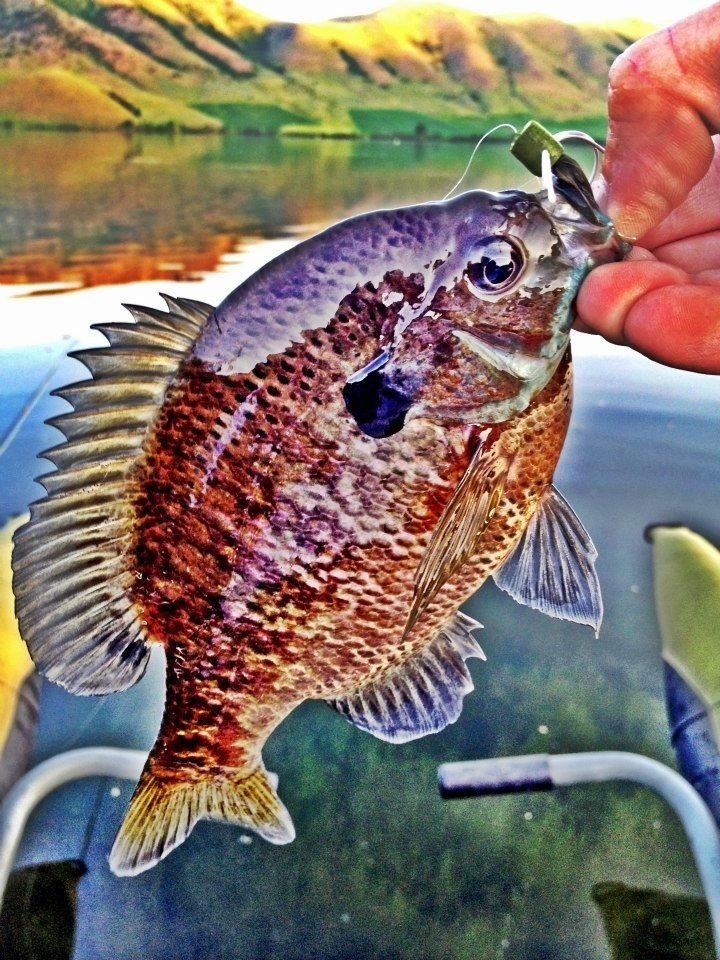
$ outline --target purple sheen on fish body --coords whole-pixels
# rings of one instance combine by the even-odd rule
[[[262,268],[221,303],[196,344],[194,355],[224,374],[253,367],[305,329],[325,325],[335,313],[339,302],[357,285],[379,284],[390,267],[406,275],[422,274],[424,308],[429,291],[436,292],[438,276],[446,286],[458,281],[473,254],[473,247],[490,236],[501,236],[515,228],[533,263],[542,253],[547,258],[537,273],[536,287],[562,276],[562,250],[552,232],[552,222],[534,197],[514,191],[499,195],[476,190],[450,201],[366,214],[342,222],[309,239]],[[546,255],[555,244],[556,258]]]
[[[613,235],[611,226],[573,228],[577,215],[565,205],[560,207],[563,228],[559,233],[545,198],[516,191],[493,193],[474,191],[449,201],[365,214],[337,224],[266,265],[221,303],[196,343],[192,355],[225,377],[250,369],[299,339],[304,331],[323,328],[354,289],[378,289],[389,273],[400,278],[398,290],[384,302],[388,310],[387,328],[371,354],[360,354],[357,365],[347,370],[346,407],[366,435],[377,438],[390,436],[416,415],[469,422],[501,422],[524,408],[551,376],[567,344],[572,320],[571,302],[582,279],[591,247],[595,252]],[[530,300],[561,289],[560,305],[545,316],[542,327],[512,333],[514,320],[509,305],[505,310],[505,335],[516,341],[510,353],[496,348],[504,326],[493,307],[524,296]],[[465,387],[451,396],[434,387],[449,363],[465,367]],[[518,391],[484,391],[482,381],[498,373],[521,382]],[[383,358],[381,371],[374,368],[378,349]],[[473,369],[477,370],[479,390],[472,390]]]

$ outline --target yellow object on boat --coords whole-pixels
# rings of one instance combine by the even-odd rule
[[[649,529],[648,536],[653,546],[653,552],[656,605],[662,641],[662,657],[685,682],[709,711],[716,737],[720,743],[720,719],[716,708],[720,699],[720,551],[699,534],[683,526],[657,525]]]
[[[26,517],[19,517],[10,519],[0,530],[0,756],[12,729],[16,714],[20,692],[25,681],[33,670],[33,664],[26,646],[21,638],[15,617],[11,567],[12,537],[16,528],[26,521]]]

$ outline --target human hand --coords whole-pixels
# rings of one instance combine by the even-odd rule
[[[613,65],[610,72],[609,133],[599,192],[602,204],[622,234],[637,243],[628,259],[596,268],[583,283],[577,300],[578,328],[600,333],[611,341],[626,344],[665,364],[711,373],[720,373],[720,138],[711,134],[720,132],[720,2],[633,45]]]

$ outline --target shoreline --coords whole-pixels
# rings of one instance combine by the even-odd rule
[[[482,136],[489,142],[508,143],[513,137],[506,129],[494,131],[492,127],[512,123],[519,128],[529,119],[538,119],[545,127],[558,128],[565,126],[580,127],[601,142],[605,140],[606,117],[559,118],[533,117],[528,113],[524,121],[514,114],[511,120],[493,116],[487,118],[487,128],[478,127],[477,132],[442,135],[438,133],[418,132],[414,133],[389,131],[368,133],[360,131],[324,129],[320,127],[303,130],[297,127],[291,129],[263,130],[251,128],[239,129],[210,127],[190,127],[172,122],[160,124],[124,124],[117,126],[84,126],[79,124],[26,121],[0,120],[0,134],[49,133],[81,133],[117,134],[129,138],[134,136],[197,137],[205,136],[279,140],[290,139],[343,140],[363,142],[437,143],[462,144],[475,143]]]

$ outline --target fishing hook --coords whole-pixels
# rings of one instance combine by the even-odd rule
[[[605,148],[592,137],[583,131],[571,129],[553,135],[558,142],[571,141],[577,141],[588,144],[593,147],[594,155],[593,169],[590,178],[590,182],[594,181],[599,169],[599,158],[605,153]]]

